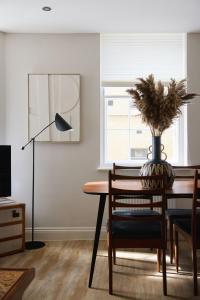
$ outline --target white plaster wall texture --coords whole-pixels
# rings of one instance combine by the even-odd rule
[[[188,105],[187,112],[187,137],[188,159],[188,165],[196,164],[200,164],[200,141],[198,133],[200,129],[200,97],[197,97],[192,103]],[[200,33],[189,33],[187,36],[187,82],[188,92],[194,92],[200,94],[200,37]],[[177,207],[187,208],[191,208],[192,202],[190,199],[177,199],[176,201]]]
[[[71,73],[81,74],[81,142],[76,144],[39,142],[36,144],[35,173],[35,219],[36,227],[91,227],[95,226],[98,203],[98,197],[85,195],[82,191],[82,185],[86,182],[106,178],[106,174],[97,171],[99,163],[100,149],[100,51],[98,34],[6,34],[5,43],[6,77],[6,142],[12,144],[12,192],[14,199],[27,203],[27,225],[30,226],[31,208],[32,166],[32,150],[31,145],[21,152],[20,147],[27,141],[28,133],[28,113],[27,109],[28,97],[27,73]]]
[[[190,92],[194,92],[200,94],[200,33],[189,33],[187,39],[187,68],[188,90]],[[200,140],[198,134],[200,127],[200,97],[198,97],[194,103],[188,106],[188,159],[189,163],[194,164],[200,164]]]

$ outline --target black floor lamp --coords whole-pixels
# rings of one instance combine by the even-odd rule
[[[56,112],[55,118],[56,119],[42,129],[41,131],[28,141],[28,143],[24,145],[21,149],[24,150],[29,143],[30,145],[31,141],[33,145],[32,149],[33,151],[33,163],[32,186],[32,237],[31,241],[26,242],[26,249],[28,249],[28,250],[41,248],[45,246],[45,243],[40,241],[35,241],[34,238],[34,173],[35,169],[34,165],[35,161],[35,139],[45,130],[55,122],[56,126],[56,128],[60,131],[67,131],[72,129],[72,127],[57,113]]]

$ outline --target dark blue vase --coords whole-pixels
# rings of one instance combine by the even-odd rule
[[[171,188],[173,184],[175,175],[172,167],[166,160],[162,160],[161,157],[162,152],[166,157],[165,159],[167,158],[166,154],[163,151],[164,147],[161,143],[161,136],[152,136],[152,146],[149,147],[150,152],[148,155],[149,157],[149,154],[152,154],[152,159],[146,162],[142,167],[140,171],[140,175],[142,176],[161,175],[165,174],[165,184],[166,188]],[[154,183],[151,181],[147,180],[143,180],[142,183],[144,188],[151,188]]]

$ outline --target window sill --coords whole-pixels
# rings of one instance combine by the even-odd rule
[[[105,171],[112,170],[112,166],[100,166],[96,169],[99,171]]]

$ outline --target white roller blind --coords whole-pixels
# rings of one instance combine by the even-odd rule
[[[185,34],[153,34],[149,33],[147,34],[101,34],[101,78],[102,82],[129,81],[127,82],[133,81],[137,78],[146,76],[150,74],[154,74],[157,80],[168,81],[170,78],[181,79],[185,77]]]

